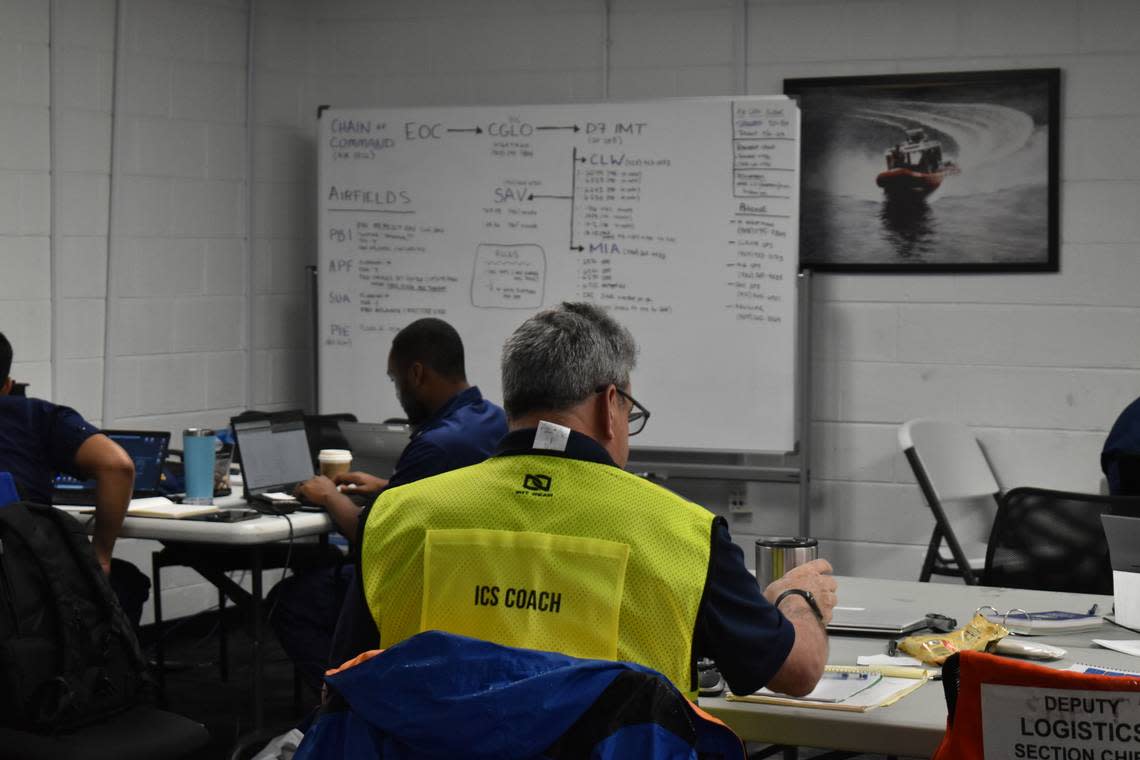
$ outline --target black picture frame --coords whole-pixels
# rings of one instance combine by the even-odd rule
[[[785,79],[784,93],[799,100],[802,126],[801,146],[800,269],[843,272],[1059,272],[1059,152],[1060,68],[869,76]]]

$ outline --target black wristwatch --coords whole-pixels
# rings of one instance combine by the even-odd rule
[[[809,591],[802,589],[793,588],[784,591],[777,596],[773,606],[778,607],[783,600],[790,595],[794,595],[802,597],[807,603],[821,624],[823,623],[823,614],[818,605],[813,594]]]

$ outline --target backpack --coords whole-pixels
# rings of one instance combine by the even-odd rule
[[[42,732],[70,730],[138,704],[144,683],[148,683],[145,660],[133,631],[95,557],[94,552],[78,520],[51,507],[19,501],[0,508],[0,725]]]

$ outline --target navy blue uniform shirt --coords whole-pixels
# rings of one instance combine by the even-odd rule
[[[751,693],[766,684],[776,674],[791,651],[795,638],[794,626],[765,599],[755,579],[746,567],[742,550],[732,542],[724,517],[715,517],[711,527],[709,564],[704,592],[698,609],[692,654],[693,662],[702,657],[713,659],[732,690],[737,693]],[[341,663],[362,652],[379,647],[379,636],[360,589],[346,599],[338,640],[334,643],[333,662]],[[540,451],[541,455],[561,456],[616,466],[604,447],[587,436],[572,431],[565,452]],[[524,429],[510,433],[500,442],[496,457],[531,453],[536,430]]]
[[[1101,454],[1101,463],[1111,494],[1121,494],[1121,487],[1119,469],[1115,455],[1123,453],[1140,453],[1140,397],[1126,407],[1121,413],[1108,434]]]
[[[38,399],[8,396],[0,396],[0,470],[11,473],[24,499],[50,505],[53,477],[58,471],[81,477],[75,468],[75,454],[85,440],[99,431],[72,408]]]
[[[502,408],[484,399],[478,387],[472,386],[455,395],[442,407],[416,429],[401,455],[387,486],[393,487],[481,462],[493,453],[499,442],[507,432],[506,416]]]

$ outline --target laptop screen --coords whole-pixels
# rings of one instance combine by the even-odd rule
[[[124,449],[134,462],[135,472],[134,495],[152,495],[158,493],[162,470],[167,456],[170,434],[165,431],[127,431],[105,430],[104,434]],[[61,473],[56,476],[52,487],[59,493],[93,492],[96,486],[94,479],[84,481]]]
[[[1140,571],[1140,518],[1121,515],[1103,514],[1100,516],[1109,550],[1109,556],[1112,570],[1134,573]]]
[[[405,425],[378,423],[364,423],[341,421],[339,426],[353,457],[352,468],[381,477],[389,477],[395,469],[396,464],[410,440],[410,429]]]
[[[303,420],[273,422],[265,419],[233,422],[234,431],[241,454],[243,476],[246,488],[250,492],[262,491],[276,487],[295,484],[313,477],[314,472]]]

